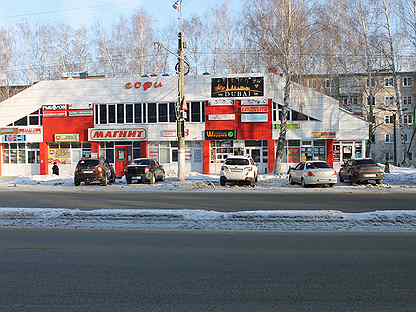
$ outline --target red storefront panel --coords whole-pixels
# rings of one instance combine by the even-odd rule
[[[93,116],[83,116],[81,117],[46,117],[43,119],[44,133],[44,141],[50,143],[55,141],[54,134],[79,134],[80,142],[88,142],[88,128],[93,128],[94,124]]]

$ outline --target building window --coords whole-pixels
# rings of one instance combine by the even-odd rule
[[[390,162],[388,161],[393,161],[393,158],[392,153],[388,152],[386,152],[385,155],[385,161]]]
[[[158,112],[159,116],[158,117],[159,122],[168,122],[168,104],[166,103],[159,103]]]
[[[406,144],[409,143],[408,137],[407,133],[405,133],[401,135],[401,142],[402,144]]]
[[[125,122],[124,117],[124,104],[117,104],[117,123],[119,124],[123,124]]]
[[[407,159],[411,161],[413,160],[413,153],[412,152],[408,152],[407,155]]]
[[[394,86],[394,82],[393,78],[385,78],[384,81],[384,86],[387,87],[392,87]]]
[[[410,114],[407,114],[403,115],[403,123],[407,125],[411,125],[413,121],[413,116]]]
[[[31,125],[35,126],[40,125],[40,110],[37,111],[29,115],[29,125]]]
[[[148,115],[147,122],[150,123],[156,123],[157,121],[157,112],[156,103],[149,103],[147,104],[148,108],[148,112],[147,117]]]
[[[170,103],[169,104],[169,122],[176,122],[176,103],[172,102]]]
[[[394,115],[386,115],[384,119],[384,123],[387,124],[393,124],[394,122]]]
[[[116,107],[113,103],[112,105],[108,105],[108,123],[112,124],[116,123]]]
[[[14,122],[14,126],[27,126],[28,124],[28,120],[27,116],[24,117]]]
[[[134,122],[137,123],[142,123],[142,105],[141,103],[139,104],[134,104]]]
[[[385,143],[388,144],[393,143],[393,136],[390,134],[385,134]]]
[[[7,143],[3,145],[3,163],[8,164],[40,164],[40,152],[39,143],[22,143],[16,144],[18,143],[13,143],[7,144]]]
[[[403,106],[411,106],[412,104],[412,96],[404,96],[403,99]]]
[[[99,109],[100,111],[100,124],[107,124],[107,105],[105,104],[101,104]]]
[[[403,87],[411,87],[413,85],[413,81],[412,77],[404,77],[403,80]]]
[[[133,123],[133,104],[126,104],[125,108],[126,118],[126,123]]]
[[[394,97],[392,96],[386,96],[384,100],[384,102],[385,106],[389,106],[394,105]]]
[[[375,78],[371,78],[371,80],[369,79],[367,79],[367,87],[376,87],[376,82]]]
[[[191,122],[201,122],[201,102],[191,102]]]

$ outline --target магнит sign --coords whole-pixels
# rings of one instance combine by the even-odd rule
[[[264,77],[229,77],[227,78],[212,78],[211,83],[211,98],[226,98],[253,97],[264,96]]]
[[[142,128],[135,128],[133,129],[89,129],[88,137],[90,141],[127,141],[144,140],[146,137],[146,130]]]
[[[205,133],[205,138],[208,140],[227,140],[236,139],[236,131],[234,130],[206,130]]]

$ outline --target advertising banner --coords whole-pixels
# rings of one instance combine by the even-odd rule
[[[268,107],[266,106],[242,106],[241,108],[241,112],[244,113],[267,113],[268,111]]]
[[[211,121],[224,121],[235,120],[235,114],[211,114],[209,115],[208,116],[208,120]]]
[[[80,140],[80,135],[78,134],[55,134],[55,142],[79,142]]]
[[[211,98],[236,98],[255,97],[264,96],[264,77],[226,77],[224,78],[212,78],[211,83]]]
[[[327,131],[321,132],[316,131],[312,132],[312,138],[325,139],[335,139],[336,137],[336,132],[334,131]]]

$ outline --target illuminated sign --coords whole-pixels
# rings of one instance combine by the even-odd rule
[[[208,140],[225,140],[236,139],[236,131],[234,130],[206,130],[205,133],[205,138]]]
[[[211,83],[211,98],[236,98],[253,97],[264,96],[264,77],[228,77],[226,78],[212,78]]]
[[[89,133],[88,136],[90,141],[131,141],[142,140],[146,138],[146,130],[142,128],[135,128],[131,129],[89,129]]]
[[[211,114],[209,115],[208,116],[208,120],[213,121],[220,121],[235,120],[235,114]]]
[[[241,105],[244,106],[262,106],[267,105],[267,99],[253,100],[255,99],[242,99],[241,101]]]
[[[138,81],[136,82],[129,82],[125,84],[125,89],[141,89],[146,92],[147,91],[152,88],[157,89],[163,87],[163,85],[161,81],[157,81],[153,82],[149,81],[143,82]]]

